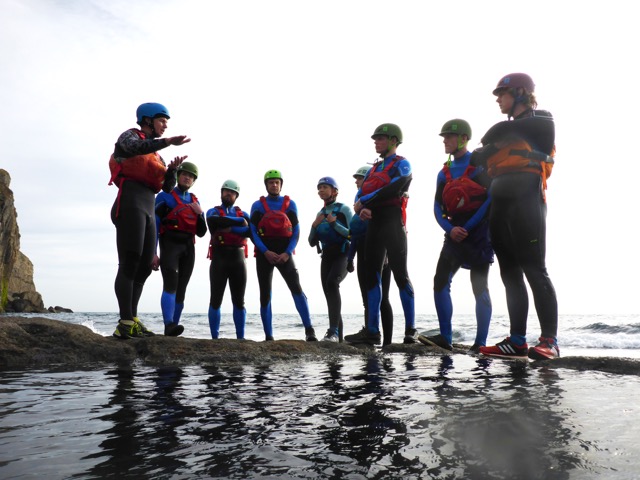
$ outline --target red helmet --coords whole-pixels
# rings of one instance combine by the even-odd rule
[[[522,88],[529,93],[534,93],[535,85],[532,79],[529,75],[522,73],[513,73],[505,76],[498,81],[497,87],[493,90],[493,94],[497,96],[500,91],[507,89],[518,88]]]

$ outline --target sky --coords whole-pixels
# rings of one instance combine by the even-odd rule
[[[199,167],[200,175],[192,190],[206,210],[220,203],[220,185],[233,178],[242,186],[237,205],[246,210],[265,192],[262,178],[267,169],[283,171],[283,192],[297,202],[302,232],[295,259],[313,315],[327,313],[319,277],[320,259],[306,241],[310,226],[321,205],[315,186],[320,176],[333,176],[341,186],[338,200],[351,206],[356,189],[351,174],[376,158],[371,135],[380,123],[393,122],[403,128],[404,142],[397,151],[411,162],[413,174],[408,211],[409,273],[415,290],[417,314],[435,314],[431,283],[444,236],[434,219],[432,206],[437,174],[446,158],[439,132],[443,123],[452,118],[468,119],[474,132],[469,146],[476,149],[485,130],[504,119],[491,92],[504,74],[524,71],[534,78],[539,108],[551,111],[556,121],[556,162],[547,193],[547,267],[558,294],[560,314],[637,314],[638,279],[637,228],[633,222],[637,199],[634,114],[639,108],[636,46],[640,44],[637,22],[623,1],[569,3],[543,0],[536,2],[469,1],[445,2],[354,0],[307,2],[288,0],[231,2],[187,0],[122,1],[62,0],[0,0],[0,106],[0,166],[11,174],[23,251],[34,264],[36,289],[43,295],[45,307],[59,305],[80,312],[118,312],[113,286],[117,268],[115,230],[109,215],[118,187],[109,186],[108,160],[119,134],[135,126],[135,109],[143,102],[163,102],[172,114],[167,135],[189,135],[191,143],[161,151],[165,161],[184,154]],[[187,293],[184,312],[205,314],[209,303],[208,236],[196,242],[197,261]],[[462,269],[453,280],[454,312],[469,314],[475,311],[468,271]],[[160,312],[161,274],[155,271],[146,283],[139,312]],[[354,272],[342,283],[343,313],[360,313],[362,304]],[[274,274],[273,313],[295,313],[294,304],[279,274]],[[490,270],[490,288],[495,314],[507,314],[497,261]],[[249,257],[246,305],[250,314],[260,311],[254,258]],[[391,296],[396,314],[401,312],[397,288],[392,284]],[[232,309],[227,290],[222,312]]]

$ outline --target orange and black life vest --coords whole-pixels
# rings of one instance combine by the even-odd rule
[[[260,220],[257,226],[258,233],[261,237],[270,238],[289,238],[293,236],[293,227],[291,222],[286,213],[290,204],[290,200],[289,196],[284,196],[282,207],[278,210],[271,210],[264,196],[260,196],[260,200],[263,206],[265,213]]]
[[[547,186],[546,180],[550,177],[554,162],[555,147],[550,155],[535,150],[523,139],[502,148],[488,158],[487,163],[487,169],[489,176],[493,178],[507,173],[520,172],[526,172],[541,174],[543,190],[546,190]]]
[[[470,178],[476,167],[469,165],[460,177],[452,179],[450,168],[446,163],[442,170],[447,180],[442,192],[442,202],[448,215],[451,216],[471,212],[480,208],[487,198],[487,193],[485,188]]]
[[[213,251],[216,247],[244,247],[245,255],[246,259],[248,256],[248,249],[247,238],[238,234],[230,232],[219,232],[217,231],[212,233],[207,258],[211,259]],[[235,206],[236,216],[241,219],[244,215],[240,207]],[[221,217],[225,217],[226,215],[224,208],[220,207],[215,207]]]
[[[156,152],[124,158],[117,158],[112,154],[109,161],[109,166],[111,173],[109,185],[115,184],[120,188],[123,182],[128,179],[143,183],[152,189],[157,194],[162,188],[167,169],[160,156],[157,152]],[[137,129],[131,129],[142,139],[146,138],[145,133]]]
[[[199,215],[196,214],[189,205],[183,202],[174,189],[171,193],[177,203],[177,204],[162,220],[160,224],[160,235],[168,231],[179,231],[189,233],[194,235],[194,244],[195,242],[195,236],[197,233],[197,224]],[[192,203],[198,202],[198,201],[195,195],[191,193]]]

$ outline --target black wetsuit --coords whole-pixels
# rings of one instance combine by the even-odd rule
[[[506,291],[512,335],[526,337],[529,300],[523,274],[531,289],[543,337],[557,338],[558,314],[556,292],[547,272],[545,261],[546,245],[546,207],[541,174],[528,172],[512,172],[499,175],[492,179],[490,190],[492,201],[489,219],[492,244],[499,262],[501,275]],[[493,126],[482,139],[483,147],[472,154],[471,164],[487,167],[488,158],[498,150],[496,143],[524,140],[536,151],[551,155],[555,145],[555,129],[552,115],[545,111],[527,110],[513,120],[501,122]]]
[[[120,319],[131,320],[137,316],[137,307],[146,280],[151,273],[156,244],[156,230],[154,208],[155,192],[145,184],[125,178],[120,185],[118,195],[111,210],[111,219],[116,228],[116,239],[119,264],[114,287],[119,307]],[[115,146],[114,156],[123,159],[159,151],[167,146],[165,139],[143,139],[131,130],[127,130],[119,138]],[[170,192],[175,184],[175,170],[171,169],[166,172],[163,191]]]

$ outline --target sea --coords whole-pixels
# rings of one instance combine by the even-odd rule
[[[640,377],[599,371],[551,368],[543,362],[523,362],[464,355],[416,355],[375,350],[372,354],[256,364],[223,363],[219,365],[151,366],[139,363],[126,367],[107,364],[0,371],[0,479],[92,479],[111,478],[160,479],[585,479],[640,479]],[[560,318],[559,342],[562,356],[616,357],[640,362],[640,315],[565,315]],[[118,317],[109,313],[33,314],[83,325],[102,335],[111,335]],[[277,315],[274,319],[275,340],[305,338],[298,315]],[[472,345],[476,322],[471,314],[454,317],[454,343]],[[185,336],[210,339],[207,315],[184,314]],[[508,332],[508,318],[494,315],[489,342],[500,341]],[[256,341],[264,340],[259,316],[248,315],[245,338]],[[437,318],[432,315],[417,315],[417,328],[425,334],[437,333]],[[344,315],[346,334],[358,331],[363,321],[361,315]],[[151,330],[163,331],[160,313],[139,316]],[[223,315],[220,337],[235,338],[231,315]],[[317,332],[321,335],[329,323],[325,314],[313,316]],[[402,316],[396,316],[394,342],[401,342],[404,333]],[[531,343],[536,341],[537,319],[530,319]]]

